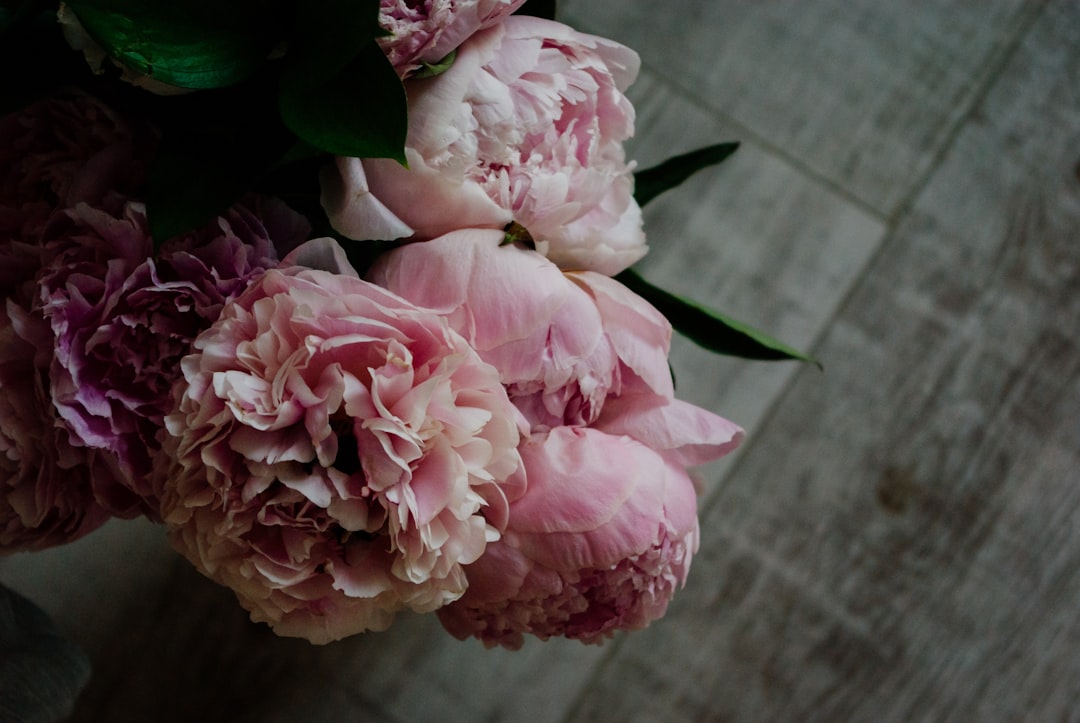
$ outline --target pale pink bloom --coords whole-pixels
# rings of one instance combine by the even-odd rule
[[[383,256],[369,272],[369,278],[420,305],[444,315],[454,329],[465,335],[484,359],[498,368],[512,399],[534,428],[548,428],[565,424],[589,424],[597,418],[607,395],[621,389],[622,380],[616,351],[605,333],[601,317],[590,296],[541,255],[512,245],[500,246],[504,234],[491,230],[466,230],[451,233],[425,243],[409,244]],[[653,348],[654,354],[668,386],[665,349]]]
[[[522,645],[524,633],[544,639],[557,635],[596,644],[617,630],[640,629],[663,615],[675,590],[684,584],[699,537],[694,486],[684,470],[637,442],[590,429],[560,428],[529,438],[520,448],[529,483],[525,494],[511,503],[509,521],[502,539],[490,545],[481,559],[466,568],[470,586],[462,598],[437,612],[445,628],[458,638],[477,636],[489,647],[497,644],[516,649]]]
[[[725,455],[741,441],[742,431],[729,421],[693,405],[676,400],[667,360],[672,328],[657,310],[617,281],[594,272],[561,272],[541,254],[512,245],[501,245],[502,233],[488,230],[463,230],[423,243],[408,244],[383,256],[368,273],[373,281],[444,316],[454,329],[466,336],[482,357],[498,369],[511,398],[536,432],[563,426],[588,426],[636,438],[684,465],[698,464]]]
[[[391,35],[376,39],[401,77],[408,77],[425,64],[434,64],[444,59],[470,36],[479,30],[493,25],[519,8],[526,0],[380,0],[379,24]]]
[[[39,549],[72,541],[97,528],[109,517],[95,499],[92,481],[106,479],[113,473],[93,451],[73,446],[64,427],[59,423],[49,396],[48,369],[52,354],[52,337],[47,321],[10,300],[0,306],[0,553]]]
[[[167,418],[169,467],[161,473],[163,513],[173,544],[207,575],[233,589],[254,620],[268,623],[280,634],[325,642],[370,629],[385,629],[400,608],[431,612],[463,594],[467,583],[462,566],[475,561],[506,524],[507,497],[521,494],[518,420],[494,369],[439,317],[359,278],[317,270],[293,268],[268,272],[225,308],[215,325],[198,337],[175,390],[176,410]]]
[[[626,162],[622,143],[633,134],[634,110],[622,91],[635,79],[640,64],[635,52],[610,40],[579,33],[562,24],[533,17],[513,16],[474,35],[460,47],[454,66],[438,77],[406,81],[410,112],[406,148],[407,168],[392,160],[343,158],[323,175],[323,203],[335,228],[348,237],[361,240],[406,237],[417,240],[430,239],[460,228],[502,228],[512,220],[525,227],[540,250],[563,268],[588,268],[611,276],[641,258],[646,252],[640,210],[633,198],[632,166]]]

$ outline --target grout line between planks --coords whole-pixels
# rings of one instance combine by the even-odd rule
[[[1033,25],[1046,10],[1050,0],[1041,0],[1037,3],[1024,3],[1016,30],[999,45],[991,49],[984,63],[979,65],[985,69],[972,84],[972,91],[964,102],[966,106],[944,133],[942,138],[927,167],[917,178],[886,219],[891,224],[896,224],[908,214],[954,147],[958,137],[996,84],[1030,32]]]
[[[709,105],[691,91],[671,81],[669,76],[662,74],[649,65],[643,63],[642,72],[651,76],[657,83],[665,88],[680,100],[703,112],[712,119],[732,129],[740,142],[751,143],[782,162],[812,183],[819,186],[873,219],[886,224],[889,220],[888,215],[865,200],[855,195],[841,184],[794,155],[785,150],[740,121]]]

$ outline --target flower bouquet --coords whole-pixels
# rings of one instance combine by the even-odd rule
[[[693,467],[730,453],[743,437],[738,425],[676,397],[667,359],[673,328],[713,351],[764,360],[807,357],[729,318],[651,285],[631,268],[647,252],[641,205],[734,152],[734,142],[710,146],[641,171],[622,146],[634,131],[634,110],[624,94],[639,70],[633,50],[554,21],[554,4],[520,0],[154,2],[150,0],[7,1],[0,16],[0,56],[31,67],[5,87],[0,125],[0,420],[0,553],[40,549],[85,536],[111,517],[147,517],[163,525],[173,546],[206,576],[231,589],[252,618],[283,634],[322,643],[389,626],[398,611],[434,612],[451,635],[514,648],[528,635],[595,641],[657,620],[687,576],[699,537]]]

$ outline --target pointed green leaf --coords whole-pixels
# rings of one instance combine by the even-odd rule
[[[331,81],[360,55],[372,39],[385,34],[378,21],[380,4],[379,0],[319,0],[297,3],[295,28],[285,60],[288,73],[309,84],[318,85]]]
[[[270,170],[276,171],[295,164],[300,164],[323,159],[326,155],[322,151],[301,140],[296,140],[274,163]]]
[[[299,3],[294,44],[288,53],[280,87],[279,108],[283,120],[299,138],[322,151],[336,155],[366,157],[389,157],[404,162],[404,144],[407,125],[406,96],[400,80],[389,61],[373,39],[386,33],[378,24],[379,0],[323,0],[319,3]]]
[[[614,278],[649,302],[669,320],[675,329],[703,348],[718,354],[758,360],[798,360],[812,363],[821,368],[821,364],[808,355],[773,339],[745,324],[725,316],[704,306],[666,291],[649,283],[633,270],[625,270]]]
[[[248,192],[256,189],[259,182],[293,150],[300,159],[306,152],[280,120],[274,89],[277,79],[271,74],[264,73],[233,88],[165,98],[144,93],[138,94],[145,117],[156,118],[161,132],[156,154],[151,162],[147,187],[147,213],[155,243],[159,246],[171,237],[202,226]]]
[[[211,158],[205,154],[182,146],[169,147],[163,142],[150,168],[146,196],[147,216],[155,252],[169,239],[202,226],[224,211],[244,194],[246,184],[250,179],[245,169],[238,165]]]
[[[721,162],[733,154],[739,146],[738,141],[713,145],[671,158],[656,166],[635,173],[635,186],[634,197],[640,206],[644,206],[655,197],[677,186],[698,171]]]
[[[272,50],[285,36],[289,3],[285,0],[231,0],[225,4],[214,0],[189,0],[179,3],[132,0],[69,0],[68,4],[87,31],[112,57],[131,69],[164,83],[190,89],[204,89],[231,86],[249,76],[265,63]]]
[[[299,73],[287,72],[282,79],[279,100],[280,116],[296,136],[320,150],[339,156],[392,158],[404,163],[404,147],[407,128],[407,108],[405,91],[400,80],[386,56],[374,41],[369,41],[356,58],[326,82],[315,85]]]

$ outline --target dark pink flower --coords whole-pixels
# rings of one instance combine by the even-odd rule
[[[282,203],[254,199],[236,206],[204,228],[170,242],[155,260],[142,204],[128,203],[120,217],[82,203],[53,221],[45,234],[47,263],[40,277],[40,303],[55,335],[55,355],[51,371],[51,392],[56,408],[81,444],[113,455],[123,473],[121,484],[100,492],[104,504],[116,515],[127,516],[143,513],[155,518],[158,506],[149,480],[165,413],[172,407],[171,389],[179,374],[179,360],[189,352],[192,340],[215,321],[224,304],[241,293],[252,278],[277,264],[272,225],[263,220],[282,212]]]
[[[63,425],[58,423],[48,390],[48,369],[52,354],[52,335],[45,320],[9,300],[0,307],[0,553],[39,549],[72,541],[97,528],[108,518],[107,512],[95,501],[92,478],[107,479],[113,473],[93,451],[73,446]]]
[[[161,473],[163,513],[173,544],[205,574],[233,589],[254,620],[268,623],[280,634],[325,642],[370,629],[385,629],[400,608],[430,612],[463,594],[466,584],[463,566],[477,559],[506,523],[507,498],[521,488],[517,417],[494,370],[436,315],[356,277],[298,268],[268,272],[224,309],[218,321],[195,341],[195,353],[183,360],[183,377],[175,388],[176,408],[167,418],[169,468]]]

